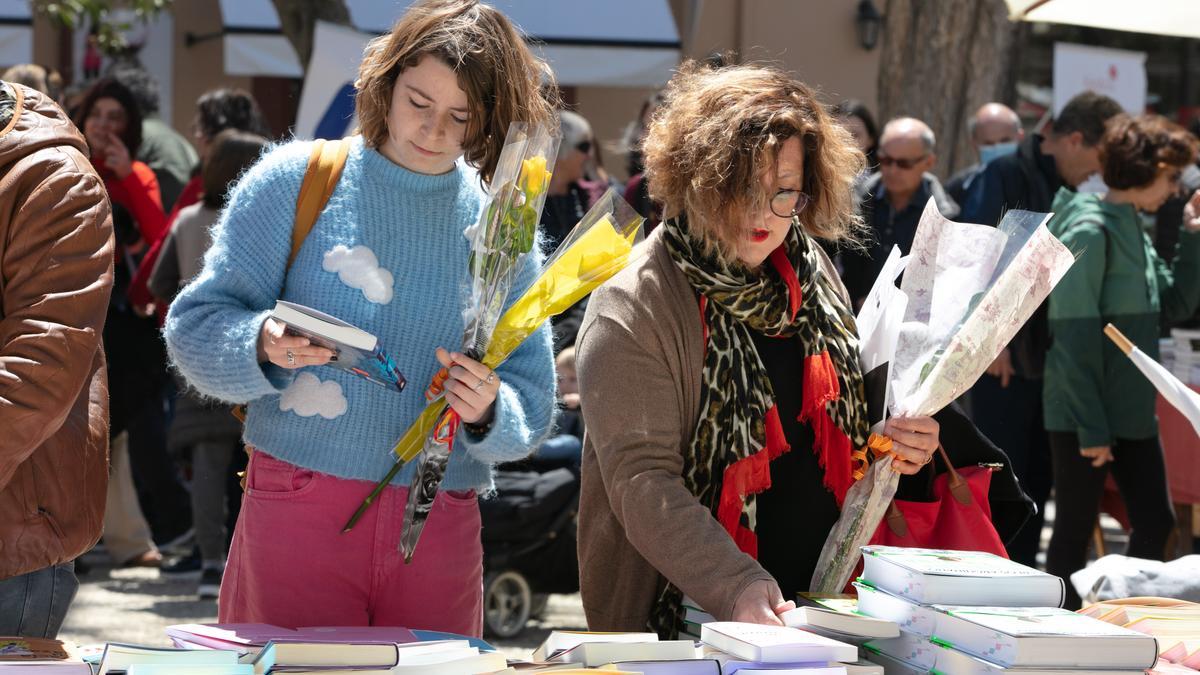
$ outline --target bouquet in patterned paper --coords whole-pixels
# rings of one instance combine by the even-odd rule
[[[931,198],[923,212],[895,302],[906,302],[899,327],[879,320],[872,330],[890,331],[896,335],[891,366],[890,391],[886,398],[888,411],[894,416],[927,416],[936,413],[966,391],[977,381],[1072,265],[1075,258],[1044,226],[1050,215],[1017,210],[1009,211],[997,227],[952,222],[941,216]],[[828,536],[809,589],[815,593],[832,593],[844,588],[858,562],[859,551],[875,531],[895,493],[899,477],[888,461],[875,461],[849,490],[839,519]],[[870,336],[860,336],[864,344],[871,342]]]

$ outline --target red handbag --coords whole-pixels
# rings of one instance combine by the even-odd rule
[[[938,454],[947,467],[946,472],[936,477],[933,486],[934,501],[920,502],[893,499],[887,513],[870,541],[871,544],[914,548],[984,551],[1008,558],[1004,545],[991,521],[991,513],[988,498],[992,468],[985,466],[976,466],[954,469],[943,447],[939,445]]]

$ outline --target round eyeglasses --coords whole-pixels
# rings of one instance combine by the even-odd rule
[[[798,190],[779,190],[770,201],[770,208],[773,214],[781,218],[792,218],[800,214],[809,203],[810,197],[806,194]]]

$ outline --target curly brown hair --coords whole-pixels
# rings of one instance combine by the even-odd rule
[[[1197,139],[1180,126],[1159,115],[1141,115],[1133,117],[1123,113],[1111,118],[1099,145],[1099,155],[1103,170],[1103,180],[1108,187],[1115,189],[1134,189],[1150,186],[1164,167],[1182,168],[1195,161],[1198,149]]]
[[[865,163],[849,132],[836,122],[808,87],[777,68],[760,65],[738,65],[715,69],[694,61],[684,64],[666,87],[665,102],[655,114],[643,145],[649,196],[663,205],[666,218],[687,214],[690,230],[728,259],[735,255],[739,234],[734,226],[743,213],[762,205],[771,197],[764,193],[761,180],[764,172],[773,170],[779,148],[791,137],[800,137],[804,151],[802,189],[810,198],[809,205],[798,218],[811,235],[831,240],[852,238],[860,223],[852,195],[853,182]]]
[[[388,33],[369,42],[355,82],[359,130],[368,146],[379,147],[388,137],[387,118],[395,83],[401,71],[418,64],[425,55],[434,55],[457,73],[459,85],[468,96],[470,114],[462,148],[467,162],[478,168],[484,181],[491,181],[510,123],[516,121],[553,126],[557,102],[553,97],[553,75],[546,63],[532,54],[520,33],[502,13],[475,0],[421,0],[413,4]]]

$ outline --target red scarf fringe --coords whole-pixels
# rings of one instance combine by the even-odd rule
[[[852,481],[851,440],[836,425],[828,413],[827,404],[841,396],[838,375],[826,350],[804,359],[802,408],[797,421],[811,425],[815,437],[813,449],[823,470],[823,485],[834,494],[840,508]],[[769,463],[791,449],[785,438],[777,405],[773,405],[765,417],[766,444],[760,451],[728,466],[724,472],[717,519],[742,551],[757,559],[757,539],[754,533],[740,522],[745,497],[768,490],[772,484]],[[780,247],[771,254],[770,261],[788,287],[791,316],[794,320],[803,300],[801,287],[784,249]],[[707,299],[701,295],[700,308],[704,338],[707,346],[708,327],[705,315]]]

